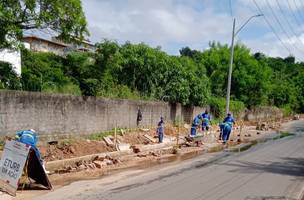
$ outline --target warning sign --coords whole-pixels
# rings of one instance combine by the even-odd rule
[[[7,141],[4,148],[0,163],[0,189],[12,195],[16,196],[16,191],[18,187],[18,183],[23,171],[24,166],[29,152],[30,146],[16,141]]]

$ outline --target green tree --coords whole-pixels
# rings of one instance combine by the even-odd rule
[[[64,74],[70,78],[73,82],[74,84],[79,86],[82,95],[89,96],[96,96],[101,86],[98,74],[100,74],[95,64],[95,60],[94,56],[89,53],[75,52],[69,53],[63,62],[64,64],[63,68]]]
[[[9,89],[16,90],[21,89],[21,86],[20,79],[17,75],[15,71],[13,69],[11,64],[6,62],[1,62],[0,60],[0,89]]]
[[[298,104],[299,102],[299,107],[298,111],[302,112],[303,114],[304,112],[304,68],[302,68],[303,70],[299,75],[293,78],[293,83],[294,83],[296,88],[296,92],[295,94],[297,98]]]
[[[75,94],[79,96],[80,92],[78,85],[74,84],[70,78],[64,74],[63,65],[63,60],[65,59],[52,53],[37,53],[24,50],[22,54],[22,86],[24,90],[35,91],[54,92]]]
[[[87,25],[84,13],[82,9],[81,0],[9,0],[1,0],[0,7],[0,48],[10,47],[22,39],[23,33],[25,30],[36,29],[42,29],[49,28],[59,33],[59,37],[65,41],[78,40],[82,40],[84,36],[88,34]]]

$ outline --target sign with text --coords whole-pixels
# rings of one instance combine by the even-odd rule
[[[0,163],[0,189],[14,196],[16,195],[16,191],[18,187],[20,177],[21,177],[26,160],[29,152],[30,146],[16,141],[6,141],[6,142]]]

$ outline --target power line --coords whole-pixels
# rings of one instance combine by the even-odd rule
[[[289,41],[290,45],[294,44],[293,43],[291,39],[291,37],[288,32],[287,32],[282,24],[276,15],[271,5],[270,5],[268,0],[266,0],[267,5],[270,9],[272,14],[274,17],[274,18],[279,25],[282,31],[286,36],[288,41]],[[302,52],[301,48],[300,50],[295,44],[294,46],[298,51]]]
[[[278,6],[280,11],[281,11],[283,17],[287,23],[288,26],[290,30],[294,35],[296,39],[297,39],[299,43],[303,45],[303,43],[298,37],[297,33],[296,33],[288,19],[288,16],[286,16],[284,11],[278,1],[279,0],[276,0]],[[303,52],[302,50],[301,48],[301,52]]]
[[[298,4],[297,5],[296,0],[293,0],[294,4],[298,14],[303,21],[304,19],[304,18],[301,12],[300,11]],[[304,7],[304,5],[301,0],[299,0],[299,1],[301,5],[300,7]]]
[[[284,28],[280,21],[277,17],[273,9],[269,3],[269,1],[267,0],[265,0],[267,4],[268,8],[270,8],[272,14],[275,20],[278,24],[280,27],[282,31],[286,36],[290,43],[292,43],[290,39],[291,36],[289,34]]]
[[[300,21],[294,12],[293,13],[292,7],[289,1],[290,0],[287,0],[289,9],[290,10],[292,14],[295,19],[296,22],[299,27],[301,27],[301,21],[300,23],[301,19]]]
[[[292,53],[285,43],[282,40],[277,33],[274,28],[265,16],[265,14],[264,14],[259,6],[255,0],[253,0],[253,1],[255,5],[259,11],[259,13],[263,14],[263,17],[266,23],[270,28],[274,34],[280,42],[285,49],[290,53],[288,54],[292,54]]]

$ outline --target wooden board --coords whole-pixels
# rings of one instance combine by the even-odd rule
[[[145,138],[154,143],[158,142],[152,137],[146,134],[142,136],[146,137]]]
[[[110,146],[114,146],[114,144],[112,140],[111,140],[109,136],[103,138],[107,145]]]

